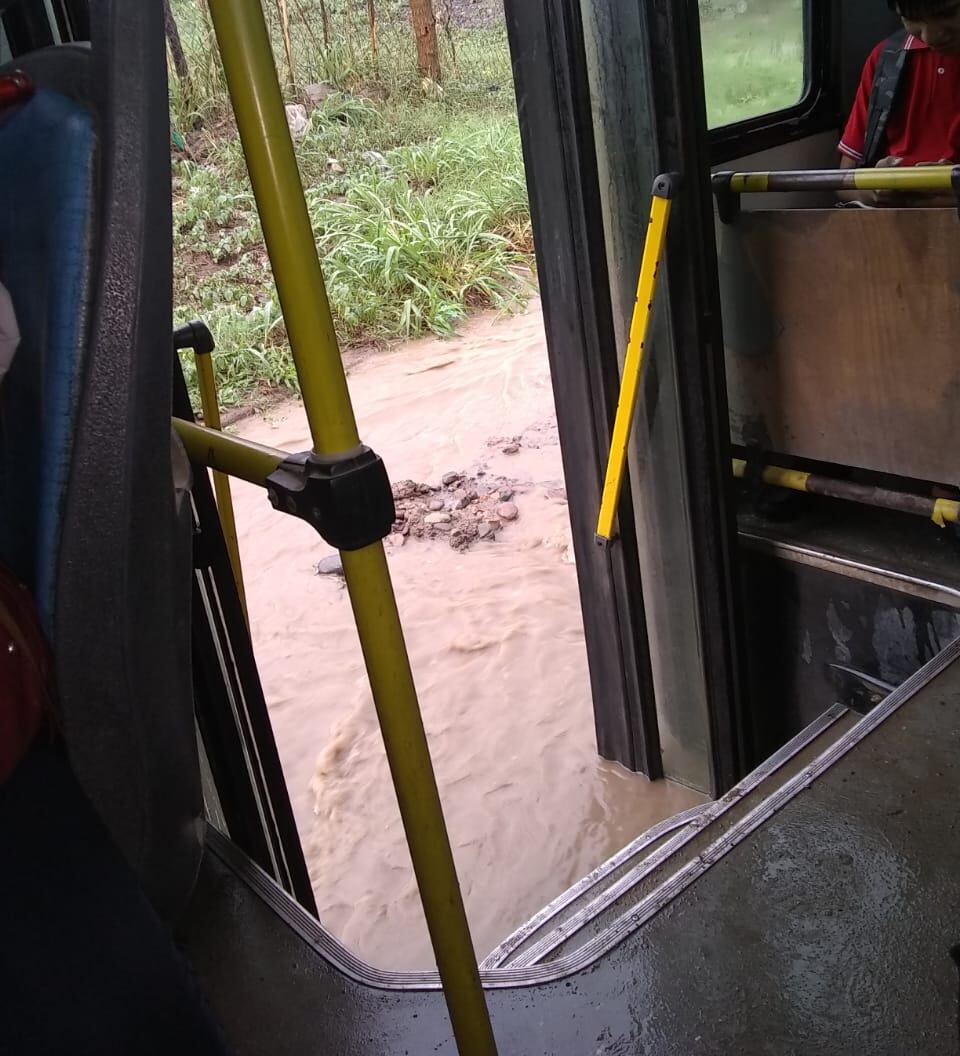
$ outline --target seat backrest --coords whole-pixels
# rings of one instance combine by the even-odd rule
[[[734,442],[769,452],[949,485],[959,480],[952,440],[960,427],[960,361],[955,350],[960,321],[960,222],[952,209],[814,209],[742,213],[733,224],[720,226],[719,245],[731,434]]]
[[[92,112],[82,103],[42,86],[31,99],[0,116],[0,170],[3,174],[4,193],[0,199],[0,281],[11,295],[22,339],[0,393],[0,559],[33,588],[47,635],[52,633],[54,590],[60,534],[80,384],[87,343],[93,257],[93,171],[96,139]]]
[[[174,916],[190,896],[202,852],[202,801],[193,705],[190,650],[191,510],[175,499],[171,462],[172,312],[172,236],[168,106],[162,0],[90,0],[91,46],[60,46],[15,59],[37,86],[37,94],[0,128],[0,164],[5,186],[0,231],[0,280],[9,285],[24,339],[3,386],[4,413],[0,494],[0,560],[10,560],[37,590],[54,651],[59,726],[80,783],[161,914]],[[17,172],[17,190],[11,190],[9,165]]]

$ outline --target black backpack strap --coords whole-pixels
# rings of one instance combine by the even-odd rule
[[[909,52],[905,46],[909,35],[906,30],[901,30],[890,37],[885,43],[876,68],[869,104],[862,163],[864,167],[873,167],[883,156],[887,124],[894,106]]]

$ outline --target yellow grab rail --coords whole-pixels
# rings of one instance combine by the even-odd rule
[[[613,539],[617,512],[626,468],[627,452],[639,395],[645,348],[649,330],[658,278],[671,214],[673,181],[670,176],[659,176],[654,184],[647,235],[645,241],[638,281],[637,292],[622,375],[621,386],[607,466],[596,533],[597,542],[605,546]]]
[[[225,543],[245,619],[249,622],[237,531],[229,477],[220,471],[213,470],[213,482],[217,507]],[[211,351],[194,349],[194,355],[204,423],[218,432],[222,430],[218,396]]]
[[[929,166],[772,171],[766,172],[716,172],[711,178],[715,193],[745,194],[775,192],[866,190],[927,193],[956,192],[960,187],[960,166],[946,165]]]
[[[186,420],[174,418],[173,425],[191,460],[228,476],[233,477],[264,487],[268,478],[288,456],[286,452],[214,430]]]
[[[286,325],[316,455],[328,465],[354,458],[362,451],[290,134],[267,29],[259,0],[210,0],[209,5]],[[382,541],[342,554],[346,581],[418,885],[457,1045],[462,1056],[494,1056],[496,1048],[460,890]],[[208,439],[224,465],[234,445]]]
[[[757,482],[785,489],[855,502],[864,505],[927,517],[940,527],[960,523],[960,501],[946,498],[905,492],[852,481],[827,477],[817,473],[771,465],[758,465],[754,475]],[[733,477],[740,480],[748,478],[748,465],[745,459],[735,457],[732,461]]]

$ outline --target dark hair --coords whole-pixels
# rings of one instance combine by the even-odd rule
[[[959,6],[958,0],[888,0],[888,5],[892,11],[904,18],[911,19],[922,19],[926,17],[939,15]]]

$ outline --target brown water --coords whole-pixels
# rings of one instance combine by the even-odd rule
[[[654,784],[597,758],[581,617],[541,317],[538,303],[518,317],[479,316],[453,341],[420,341],[373,356],[351,371],[350,384],[363,438],[385,457],[392,478],[437,484],[448,470],[509,479],[520,515],[492,541],[458,553],[444,541],[413,539],[388,553],[474,939],[481,957],[552,898],[652,824],[701,800],[694,792],[664,783]],[[360,957],[384,969],[431,968],[432,957],[346,594],[340,578],[314,575],[314,565],[331,551],[301,522],[275,514],[261,490],[238,483],[235,494],[253,637],[276,736],[323,923]],[[291,402],[239,427],[244,436],[291,451],[310,446],[302,407]],[[504,454],[512,439],[520,450]]]

